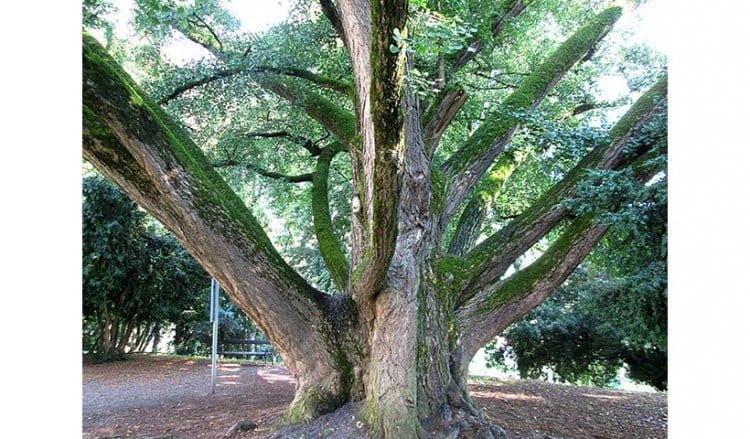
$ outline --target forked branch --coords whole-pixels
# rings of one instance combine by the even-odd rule
[[[573,65],[588,53],[610,30],[622,13],[621,7],[613,7],[603,11],[573,34],[546,60],[533,71],[511,95],[506,98],[496,113],[470,137],[467,142],[440,168],[448,179],[454,183],[449,189],[440,223],[442,229],[453,216],[466,196],[510,141],[526,115],[537,107],[551,89]]]
[[[615,169],[633,164],[641,155],[648,154],[647,150],[639,151],[633,156],[625,155],[625,149],[630,139],[635,136],[647,121],[666,110],[662,102],[667,96],[667,77],[664,76],[657,81],[648,92],[644,93],[614,127],[609,132],[610,142],[601,145],[588,154],[560,181],[520,216],[485,240],[467,255],[468,266],[471,267],[471,281],[461,291],[458,300],[459,305],[482,291],[486,291],[486,286],[496,282],[512,263],[568,215],[567,210],[559,205],[564,199],[573,195],[577,183],[582,180],[588,169]]]

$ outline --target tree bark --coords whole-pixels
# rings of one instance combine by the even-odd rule
[[[294,419],[310,419],[331,408],[331,401],[338,401],[343,390],[339,375],[348,365],[337,362],[339,346],[331,343],[330,298],[313,288],[284,262],[242,202],[216,173],[200,151],[180,128],[149,99],[93,38],[85,35],[83,59],[83,101],[84,107],[83,156],[124,189],[132,199],[147,209],[173,233],[241,308],[266,334],[298,381],[298,391],[291,412]],[[318,356],[311,359],[310,352]]]

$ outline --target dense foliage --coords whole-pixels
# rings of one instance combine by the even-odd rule
[[[658,169],[657,176],[644,186],[631,171],[591,171],[589,177],[578,185],[577,198],[566,200],[566,204],[579,216],[594,212],[599,222],[609,227],[609,232],[584,263],[547,301],[505,331],[505,345],[488,347],[488,364],[504,367],[506,358],[514,360],[522,377],[529,378],[546,377],[550,371],[555,379],[567,382],[601,385],[616,385],[620,368],[625,364],[630,378],[662,390],[667,388],[667,164],[665,155],[655,155],[642,165]],[[651,144],[666,142],[666,117],[656,118],[629,147],[638,148],[639,141]]]
[[[84,349],[105,356],[116,356],[129,351],[143,351],[151,347],[155,350],[161,339],[162,332],[172,325],[187,325],[197,320],[206,320],[206,293],[209,277],[200,266],[171,235],[158,230],[149,219],[146,213],[124,195],[118,188],[101,176],[90,176],[83,179],[83,217],[82,234],[83,256],[83,301]]]
[[[116,358],[126,351],[133,352],[155,350],[165,337],[171,338],[168,347],[170,352],[187,355],[208,355],[211,351],[212,328],[209,322],[208,275],[175,239],[104,177],[95,175],[83,178],[83,347],[101,359]],[[219,340],[255,338],[262,335],[252,321],[224,296],[220,294]]]

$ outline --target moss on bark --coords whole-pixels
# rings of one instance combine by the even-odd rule
[[[351,147],[354,143],[356,131],[356,122],[353,114],[335,103],[299,84],[295,84],[287,78],[270,75],[258,80],[262,87],[275,93],[301,109],[309,116],[331,132],[345,147]]]
[[[467,255],[472,278],[492,278],[502,275],[511,263],[566,216],[566,210],[558,205],[566,198],[572,195],[577,184],[584,176],[588,169],[611,169],[629,163],[624,159],[623,152],[629,138],[652,116],[663,109],[659,104],[667,95],[667,77],[663,76],[651,88],[641,96],[610,131],[610,142],[598,146],[579,162],[567,175],[520,216],[481,243]],[[503,258],[495,258],[499,253]]]
[[[488,212],[492,205],[500,194],[508,179],[528,155],[528,151],[518,150],[506,151],[499,157],[494,166],[483,179],[472,194],[459,218],[449,250],[450,254],[464,255],[472,248],[479,237],[482,224],[486,218]]]
[[[569,38],[523,81],[521,85],[502,102],[498,123],[487,123],[482,127],[467,141],[467,145],[456,153],[455,158],[451,158],[451,169],[465,169],[470,162],[476,159],[478,154],[489,148],[497,139],[501,139],[516,126],[530,109],[534,108],[550,89],[575,63],[591,51],[592,47],[605,36],[622,14],[622,9],[618,7],[611,7],[602,12],[589,22],[578,30]]]
[[[320,251],[324,261],[334,283],[340,292],[347,292],[349,277],[349,263],[342,249],[342,245],[334,233],[330,213],[328,194],[328,180],[331,161],[336,154],[344,149],[342,145],[337,142],[325,148],[321,153],[318,159],[315,171],[313,175],[312,202],[313,225]]]

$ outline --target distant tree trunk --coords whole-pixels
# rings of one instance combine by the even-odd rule
[[[153,338],[152,353],[159,353],[159,347],[161,340],[161,324],[157,322],[157,323],[153,325],[153,328],[151,332]]]
[[[187,340],[187,331],[188,333],[187,325],[181,322],[175,324],[173,343],[176,353],[181,353]]]
[[[144,323],[137,323],[135,327],[135,333],[132,337],[134,340],[131,345],[132,345],[132,352],[145,352],[152,339],[154,335],[153,333],[154,327],[158,324]]]
[[[100,322],[99,335],[96,351],[98,353],[113,352],[114,350],[111,340],[112,334],[111,327],[112,329],[112,324],[108,320],[104,320],[100,319],[99,322]]]
[[[119,318],[116,313],[112,313],[104,306],[100,312],[100,317],[97,321],[99,322],[99,330],[100,336],[96,350],[97,353],[110,354],[117,353],[117,349],[120,326],[119,322]]]
[[[119,338],[115,347],[116,352],[122,355],[124,355],[130,346],[133,332],[138,324],[134,317],[133,319],[123,323],[123,329],[119,333]]]

